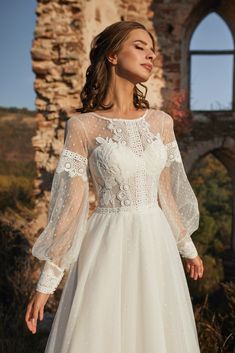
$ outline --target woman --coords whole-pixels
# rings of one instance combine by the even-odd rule
[[[195,353],[200,352],[192,306],[181,256],[185,259],[187,273],[195,280],[203,276],[203,265],[190,235],[198,228],[199,222],[198,202],[186,176],[173,128],[173,118],[163,111],[150,108],[148,102],[135,85],[148,80],[156,57],[153,37],[141,23],[127,21],[120,21],[109,26],[94,38],[91,45],[90,58],[91,64],[86,71],[86,82],[81,93],[82,108],[78,109],[81,114],[75,114],[67,122],[64,146],[53,179],[47,226],[35,243],[32,250],[33,255],[45,262],[35,293],[27,308],[25,319],[29,330],[36,334],[37,320],[43,320],[44,307],[49,297],[56,290],[66,270],[68,275],[44,353]],[[94,183],[98,204],[93,214],[88,219],[89,201],[89,177]]]

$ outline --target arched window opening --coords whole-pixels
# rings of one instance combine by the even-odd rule
[[[229,111],[234,110],[234,60],[235,53],[233,36],[229,28],[225,22],[217,13],[213,12],[206,16],[199,24],[195,30],[191,38],[189,51],[190,63],[190,109],[194,111]]]

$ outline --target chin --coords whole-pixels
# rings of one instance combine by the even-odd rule
[[[148,80],[150,76],[149,74],[146,78],[146,76],[144,77],[140,77],[136,83],[142,83],[148,81]]]
[[[139,77],[137,77],[138,82],[137,83],[141,82],[145,82],[150,78],[151,74],[152,73],[147,73],[145,74],[140,74]]]
[[[142,82],[146,82],[149,78],[151,75],[151,73],[142,74],[144,73],[142,71],[140,74],[136,74],[136,71],[135,74],[131,73],[130,72],[130,76],[132,76],[132,79],[129,80],[131,80],[133,84],[141,83]]]

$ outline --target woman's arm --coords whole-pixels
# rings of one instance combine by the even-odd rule
[[[37,239],[32,249],[32,254],[39,259],[45,261],[44,267],[37,285],[37,291],[47,294],[52,294],[56,289],[64,275],[64,271],[69,269],[70,265],[77,260],[82,242],[85,234],[86,224],[89,208],[89,187],[87,173],[88,175],[87,144],[86,137],[81,124],[77,117],[72,117],[67,121],[66,135],[62,152],[59,159],[52,183],[51,194],[49,205],[47,226]]]
[[[191,238],[191,234],[199,227],[199,212],[197,199],[187,177],[182,160],[179,148],[175,137],[174,128],[174,122],[172,117],[165,113],[164,121],[163,136],[162,136],[165,146],[167,154],[167,159],[166,164],[160,175],[159,182],[159,191],[158,196],[160,205],[169,223],[176,241],[178,249],[182,257],[191,258],[195,258],[198,254],[197,250]]]

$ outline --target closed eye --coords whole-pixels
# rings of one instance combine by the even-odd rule
[[[144,48],[138,46],[134,46],[138,49],[144,50]]]
[[[143,49],[145,48],[141,47],[135,45],[136,48],[141,50],[145,50]],[[155,51],[152,50],[152,52],[155,56],[156,55]]]

